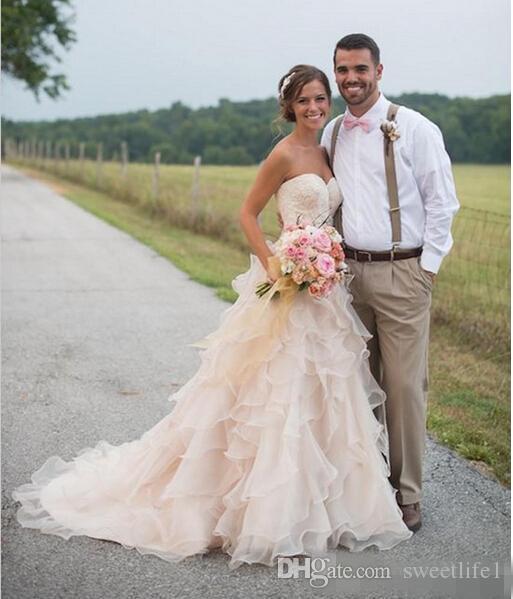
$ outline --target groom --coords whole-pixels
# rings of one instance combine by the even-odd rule
[[[403,519],[410,530],[417,531],[421,525],[422,462],[425,445],[428,374],[427,362],[430,310],[432,286],[444,256],[448,254],[453,242],[450,230],[453,217],[459,207],[455,192],[450,163],[439,128],[420,114],[400,106],[395,117],[389,110],[391,104],[378,89],[383,70],[379,49],[374,40],[363,34],[350,34],[337,43],[334,54],[334,70],[337,86],[348,107],[336,128],[336,118],[325,127],[321,143],[333,157],[332,167],[343,196],[343,203],[339,228],[343,236],[347,262],[355,276],[351,285],[354,308],[373,337],[369,342],[371,370],[387,395],[385,405],[390,451],[390,482],[397,490],[397,499],[403,513]],[[385,132],[380,128],[384,120],[394,133],[385,152]],[[385,154],[389,162],[391,151],[393,164],[385,167]]]

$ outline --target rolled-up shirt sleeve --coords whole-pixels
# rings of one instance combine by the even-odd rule
[[[415,128],[412,133],[412,149],[413,159],[412,164],[415,179],[423,201],[425,212],[425,224],[423,250],[420,261],[422,268],[433,273],[437,273],[443,259],[449,252],[453,244],[451,229],[453,219],[460,206],[456,193],[450,159],[446,151],[442,135],[438,127],[424,118]]]

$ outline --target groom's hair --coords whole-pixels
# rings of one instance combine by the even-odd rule
[[[346,50],[363,49],[367,49],[370,51],[374,64],[377,65],[380,63],[380,51],[378,46],[372,38],[364,34],[359,33],[357,34],[349,34],[338,41],[334,50],[333,59],[334,65],[337,50],[340,49]]]

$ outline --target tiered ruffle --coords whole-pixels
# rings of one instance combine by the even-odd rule
[[[387,433],[371,411],[386,399],[369,372],[365,340],[369,336],[350,305],[351,296],[343,286],[326,299],[315,300],[306,293],[297,294],[283,323],[276,329],[277,320],[281,319],[279,300],[272,300],[256,322],[247,320],[260,301],[253,291],[266,274],[253,256],[250,269],[233,281],[239,300],[222,315],[220,327],[206,339],[198,372],[169,400],[176,404],[172,412],[136,440],[115,447],[102,440],[93,448],[84,449],[69,463],[54,455],[32,476],[32,482],[17,488],[12,496],[23,504],[16,515],[21,525],[66,538],[79,534],[109,540],[173,562],[220,547],[231,556],[230,569],[245,563],[275,564],[277,556],[320,555],[341,545],[355,552],[373,545],[385,550],[410,537],[389,482]]]

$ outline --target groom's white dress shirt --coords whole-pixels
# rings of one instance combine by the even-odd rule
[[[437,273],[443,258],[450,251],[453,241],[450,230],[453,218],[459,207],[453,179],[450,160],[445,148],[441,132],[436,125],[414,110],[401,106],[395,119],[400,137],[393,144],[398,187],[402,238],[400,249],[408,249],[424,246],[420,261],[422,268]],[[383,133],[380,128],[381,123],[385,120],[390,102],[381,93],[378,100],[361,118],[369,121],[370,128],[367,133],[360,125],[347,130],[341,125],[335,153],[335,175],[344,199],[342,212],[345,243],[352,248],[371,251],[388,251],[392,249],[392,234],[384,162]],[[325,128],[321,141],[329,156],[334,119]]]

